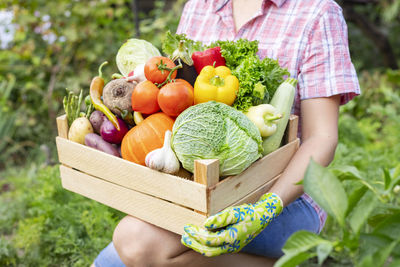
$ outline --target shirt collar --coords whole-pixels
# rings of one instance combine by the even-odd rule
[[[278,8],[282,6],[286,0],[269,0],[274,3]],[[264,3],[265,5],[265,0]]]
[[[231,0],[224,0],[220,1],[214,1],[216,2],[214,7],[214,11],[217,12],[223,9]],[[281,7],[286,0],[264,0],[263,5],[262,3],[262,8],[264,11],[266,4],[266,2],[269,1],[273,2],[278,8]]]

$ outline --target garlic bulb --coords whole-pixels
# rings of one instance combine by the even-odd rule
[[[145,159],[145,163],[149,168],[167,173],[171,174],[179,172],[180,164],[174,152],[171,147],[171,140],[172,132],[168,130],[165,132],[164,143],[162,148],[156,149],[148,153]]]

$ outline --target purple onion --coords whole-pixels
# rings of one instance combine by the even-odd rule
[[[116,144],[120,144],[124,136],[128,131],[128,127],[127,126],[123,120],[117,117],[120,128],[120,131],[117,130],[111,122],[111,121],[107,120],[102,123],[100,130],[101,137],[106,141],[110,143]]]

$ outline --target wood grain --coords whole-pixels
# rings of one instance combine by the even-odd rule
[[[157,171],[151,169],[105,153],[100,151],[68,140],[57,136],[56,140],[59,157],[59,161],[63,164],[74,168],[83,172],[124,187],[148,194],[170,201],[204,212],[207,210],[206,186],[189,180]]]
[[[265,156],[251,165],[251,166],[239,175],[229,177],[221,181],[214,187],[209,189],[209,208],[207,213],[211,215],[216,213],[236,202],[239,199],[245,197],[248,193],[253,191],[260,187],[278,175],[284,170],[297,149],[299,144],[299,139],[296,140]]]
[[[233,205],[239,205],[245,203],[250,204],[248,203],[253,203],[257,202],[262,195],[268,192],[268,191],[278,179],[279,179],[280,175],[278,175],[260,187],[241,199],[240,199],[232,204]]]
[[[60,164],[60,171],[63,187],[73,192],[77,193],[101,203],[145,221],[178,234],[183,234],[183,228],[185,224],[192,223],[198,225],[202,224],[207,217],[191,210],[157,198],[114,184],[64,166]]]
[[[219,160],[215,159],[211,159],[207,160],[195,160],[194,165],[194,181],[201,184],[206,185],[206,187],[210,187],[213,186],[219,182]]]
[[[286,143],[289,143],[293,141],[297,138],[298,128],[298,120],[299,120],[298,116],[291,114],[293,115],[290,115],[288,126],[286,130],[286,136],[287,134]]]
[[[59,136],[66,139],[68,138],[68,124],[67,117],[64,113],[64,115],[57,117],[56,122],[57,122],[58,136]]]

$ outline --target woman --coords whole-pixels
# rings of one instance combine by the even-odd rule
[[[299,230],[306,230],[319,233],[324,225],[326,215],[310,197],[303,192],[303,187],[297,184],[302,178],[311,157],[321,165],[328,165],[333,159],[338,139],[338,112],[340,104],[344,104],[360,93],[357,77],[348,52],[347,29],[340,8],[333,0],[309,0],[305,1],[287,0],[190,0],[185,6],[178,29],[178,33],[186,33],[189,38],[201,41],[207,44],[217,40],[232,40],[243,38],[259,41],[259,56],[278,59],[281,66],[288,69],[291,77],[296,78],[298,82],[293,112],[300,116],[299,132],[301,139],[301,145],[280,178],[273,186],[267,196],[273,198],[278,207],[271,216],[275,218],[255,238],[242,248],[239,253],[216,253],[217,257],[204,257],[211,245],[181,241],[181,236],[141,221],[131,216],[125,217],[115,229],[113,241],[99,256],[95,262],[96,267],[109,266],[121,266],[123,261],[127,266],[271,266],[282,253],[281,248],[291,234]],[[201,231],[192,227],[185,238],[192,238],[190,231]],[[111,262],[106,261],[107,256],[111,257]],[[206,236],[212,232],[203,231]]]

